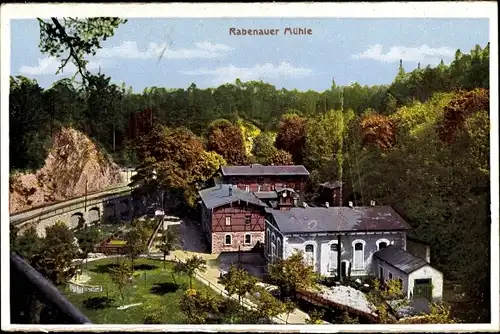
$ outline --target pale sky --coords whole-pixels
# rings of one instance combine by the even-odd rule
[[[187,88],[192,82],[201,88],[214,87],[239,78],[243,81],[262,80],[281,88],[305,90],[310,89],[321,91],[329,88],[333,77],[341,85],[356,81],[363,85],[388,84],[394,79],[401,58],[407,71],[414,69],[418,63],[436,65],[442,58],[447,64],[453,59],[456,49],[468,53],[477,43],[484,47],[489,40],[488,19],[388,19],[304,18],[250,19],[208,18],[198,19],[176,18],[131,19],[116,30],[115,36],[103,43],[104,48],[94,57],[90,58],[89,69],[95,70],[99,68],[116,83],[124,82],[138,92],[149,86],[173,88]],[[23,75],[37,80],[42,87],[48,87],[55,81],[72,74],[73,68],[68,68],[63,75],[55,76],[58,61],[47,57],[39,52],[39,28],[36,19],[11,20],[11,75]],[[274,36],[229,36],[229,28],[278,29],[283,32],[286,27],[304,27],[312,30],[312,35],[285,36],[281,33]],[[159,62],[159,53],[166,44],[168,48]]]

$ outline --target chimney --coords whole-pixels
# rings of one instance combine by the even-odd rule
[[[232,187],[230,184],[229,189],[229,196],[232,196]]]
[[[349,206],[350,207],[352,208],[353,206],[353,202],[351,201],[350,200],[348,204]]]
[[[375,206],[375,202],[376,201],[372,200],[371,199],[370,204],[372,207]]]
[[[325,205],[326,208],[329,208],[329,202],[326,202]]]

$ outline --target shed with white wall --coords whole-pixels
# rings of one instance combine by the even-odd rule
[[[399,279],[402,283],[403,291],[408,298],[425,298],[430,301],[437,302],[442,300],[443,292],[443,274],[438,270],[434,268],[425,260],[405,251],[401,248],[390,246],[379,251],[374,254],[373,274],[382,281],[386,281],[390,279]]]

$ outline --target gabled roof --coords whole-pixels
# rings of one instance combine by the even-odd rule
[[[400,248],[392,246],[387,247],[374,253],[374,256],[403,272],[409,274],[425,266],[430,264],[423,259],[413,255]]]
[[[290,234],[297,233],[319,233],[334,232],[361,231],[386,231],[407,230],[411,228],[401,216],[388,206],[376,206],[374,207],[316,207],[300,208],[296,207],[286,211],[266,209],[267,212],[272,215],[281,232]]]
[[[308,176],[309,174],[306,168],[302,165],[290,165],[276,166],[274,165],[266,166],[258,164],[254,164],[247,166],[225,166],[221,167],[222,175],[227,176],[300,176],[298,175]]]
[[[244,191],[232,186],[231,195],[229,189],[231,186],[229,185],[221,184],[214,187],[205,189],[200,191],[199,192],[201,198],[206,207],[210,209],[215,208],[231,203],[238,201],[242,201],[253,204],[259,206],[266,207],[266,204],[257,198],[254,193]]]

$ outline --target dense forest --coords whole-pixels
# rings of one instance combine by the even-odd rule
[[[89,84],[78,86],[68,79],[63,79],[44,90],[34,80],[23,77],[11,77],[10,96],[10,154],[11,170],[33,170],[42,167],[53,132],[64,125],[81,130],[94,140],[120,164],[138,167],[139,178],[145,166],[157,165],[166,175],[164,185],[183,191],[189,203],[193,203],[197,188],[209,179],[221,163],[238,164],[249,163],[304,164],[311,173],[309,192],[312,199],[320,182],[341,180],[345,183],[346,198],[364,206],[372,200],[385,205],[392,205],[408,219],[416,235],[432,245],[432,263],[443,272],[447,280],[461,285],[467,293],[468,315],[472,321],[485,321],[489,318],[490,210],[489,135],[489,45],[483,48],[476,46],[468,55],[458,50],[452,63],[425,67],[406,72],[401,61],[398,74],[390,85],[364,86],[357,83],[339,87],[333,81],[330,89],[322,92],[280,89],[261,81],[237,82],[207,89],[198,89],[194,83],[186,89],[147,88],[139,95],[124,85],[115,85],[103,74],[88,76]]]

